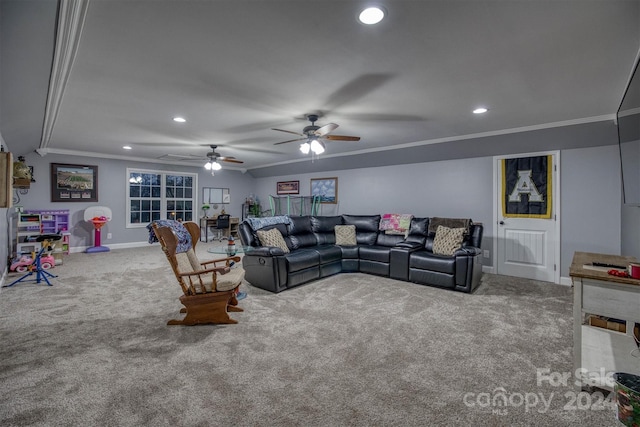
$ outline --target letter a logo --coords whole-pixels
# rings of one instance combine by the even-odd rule
[[[532,179],[532,170],[518,170],[518,180],[509,196],[509,202],[520,202],[522,194],[528,194],[528,202],[543,202],[543,196],[541,195]]]

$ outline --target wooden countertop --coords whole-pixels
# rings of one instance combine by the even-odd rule
[[[606,269],[598,270],[585,268],[583,266],[596,262],[622,266],[627,266],[632,262],[638,262],[635,257],[617,255],[603,254],[584,252],[575,252],[572,263],[570,267],[570,276],[573,277],[593,279],[625,284],[640,286],[640,279],[636,279],[616,276],[608,274]]]

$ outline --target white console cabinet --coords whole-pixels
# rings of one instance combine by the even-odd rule
[[[575,252],[570,271],[573,283],[574,297],[573,313],[574,317],[574,371],[583,385],[611,389],[606,374],[618,372],[623,372],[640,375],[640,351],[636,342],[640,320],[640,280],[609,275],[607,267],[593,267],[593,262],[614,265],[625,266],[632,262],[636,262],[635,258],[582,252]],[[625,332],[590,325],[589,319],[594,316],[622,321],[615,325],[626,325]]]

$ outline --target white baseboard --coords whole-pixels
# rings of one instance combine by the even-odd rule
[[[487,266],[483,265],[482,268],[482,272],[485,273],[492,274],[494,273],[494,269],[493,266]]]
[[[568,286],[572,286],[572,281],[570,277],[560,277],[560,280],[559,285]],[[489,265],[483,265],[482,267],[482,271],[483,273],[494,274],[494,267]]]
[[[141,242],[133,242],[116,244],[102,245],[109,248],[113,250],[118,249],[133,248],[147,246],[150,244],[146,241]],[[84,252],[92,246],[78,246],[70,248],[70,253],[79,253]]]
[[[566,286],[572,286],[572,279],[569,277],[561,277],[560,280],[560,284]]]

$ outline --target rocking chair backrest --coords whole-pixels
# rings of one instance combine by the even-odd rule
[[[185,252],[177,253],[178,239],[174,231],[169,227],[159,227],[154,222],[152,225],[154,231],[181,287],[185,295],[194,295],[202,292],[203,286],[200,280],[185,280],[181,274],[201,270],[202,268],[194,250],[199,237],[200,231],[198,225],[192,222],[187,222],[183,224],[191,236],[191,247]]]

